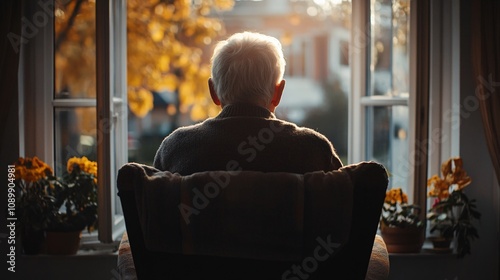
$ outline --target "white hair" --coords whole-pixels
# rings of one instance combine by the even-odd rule
[[[266,106],[271,102],[275,87],[283,78],[286,63],[284,58],[281,44],[276,38],[258,33],[250,32],[235,33],[227,39],[218,43],[215,48],[211,60],[212,66],[211,75],[215,90],[220,101],[224,104],[243,102]]]

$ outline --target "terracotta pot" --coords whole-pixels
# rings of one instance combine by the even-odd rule
[[[452,238],[448,238],[439,236],[435,236],[427,238],[432,242],[434,251],[445,252],[451,252],[451,248],[450,248],[452,240],[454,240]]]
[[[47,231],[46,234],[46,253],[53,255],[72,255],[76,254],[80,246],[80,242],[82,233],[82,231],[65,232],[61,232]]]
[[[407,228],[391,227],[385,226],[383,223],[381,226],[381,235],[386,245],[388,253],[416,253],[420,252],[425,238],[424,233],[424,228],[419,228],[413,227]]]
[[[30,228],[27,228],[23,233],[21,239],[23,249],[23,253],[27,255],[35,255],[41,253],[43,250],[43,244],[45,241],[45,232],[42,230],[34,230]]]

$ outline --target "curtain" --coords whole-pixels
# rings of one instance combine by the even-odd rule
[[[411,1],[411,13],[415,15],[414,20],[414,24],[409,28],[415,28],[416,32],[413,32],[412,38],[416,43],[415,50],[410,54],[416,56],[415,63],[415,85],[410,88],[414,89],[416,106],[415,115],[415,140],[414,147],[409,148],[419,152],[414,154],[414,162],[419,164],[414,165],[414,186],[420,186],[414,188],[414,200],[417,205],[426,205],[427,195],[427,188],[422,186],[427,186],[428,152],[429,123],[430,65],[430,0],[419,0],[417,1]],[[420,211],[420,219],[425,220],[425,211]]]
[[[2,0],[0,6],[0,81],[0,130],[1,136],[0,141],[0,160],[3,167],[13,163],[17,158],[19,148],[18,137],[18,75],[20,47],[21,43],[17,44],[16,39],[19,39],[21,35],[21,19],[22,5],[23,1],[19,0]]]
[[[481,1],[473,1],[472,6],[472,56],[476,87],[476,96],[479,102],[486,139],[491,158],[496,174],[497,179],[500,185],[500,15],[500,1],[496,0],[483,0]]]

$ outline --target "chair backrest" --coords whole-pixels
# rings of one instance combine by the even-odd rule
[[[327,172],[320,171],[303,174],[281,173],[266,173],[254,171],[212,171],[183,176],[159,170],[143,164],[129,163],[121,167],[118,174],[118,188],[136,272],[139,279],[154,279],[157,274],[169,279],[198,279],[202,278],[237,279],[364,279],[367,269],[388,182],[387,172],[383,166],[374,162],[362,162],[343,167],[339,170]]]

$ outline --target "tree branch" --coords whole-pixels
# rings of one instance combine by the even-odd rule
[[[69,31],[73,25],[77,15],[84,0],[76,0],[76,3],[71,15],[66,26],[65,27],[58,35],[55,42],[55,50],[56,52],[59,48],[63,40],[66,38]]]

